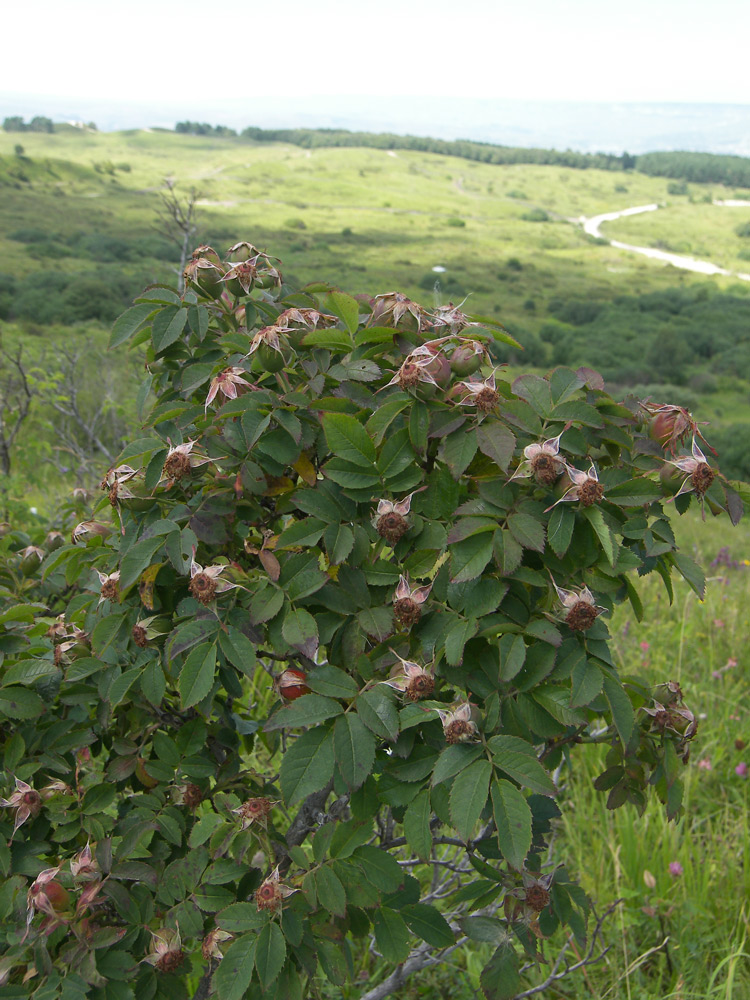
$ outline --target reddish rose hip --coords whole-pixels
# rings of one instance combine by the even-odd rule
[[[306,683],[306,673],[300,669],[290,667],[285,670],[276,678],[275,683],[276,688],[280,696],[286,700],[294,700],[305,694],[310,693],[310,689]]]

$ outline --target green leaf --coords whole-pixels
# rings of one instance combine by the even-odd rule
[[[432,814],[429,790],[424,789],[412,801],[407,808],[403,819],[404,831],[407,842],[416,855],[423,860],[428,861],[432,845],[432,839],[430,829],[430,821]]]
[[[237,902],[229,905],[216,914],[216,923],[221,929],[236,933],[243,933],[247,931],[259,929],[268,921],[268,911],[258,910],[254,903],[248,902]]]
[[[44,677],[50,676],[58,673],[60,668],[51,660],[39,659],[26,659],[17,662],[5,671],[0,683],[4,687],[16,684],[29,685]]]
[[[195,705],[208,695],[213,685],[217,653],[215,643],[203,643],[193,649],[183,665],[178,682],[178,689],[180,694],[182,709],[184,710]]]
[[[344,413],[326,413],[323,418],[323,427],[328,445],[334,455],[362,468],[373,469],[376,457],[375,447],[362,424],[354,417]]]
[[[538,415],[542,417],[547,417],[551,409],[551,401],[550,386],[548,382],[539,376],[528,373],[517,378],[512,385],[512,390],[515,395],[527,401]]]
[[[374,912],[373,919],[375,938],[378,949],[385,960],[392,963],[404,962],[410,953],[409,934],[406,924],[400,915],[390,908],[382,907]]]
[[[357,331],[359,323],[359,305],[356,299],[340,291],[333,291],[324,298],[323,310],[332,313],[343,320],[350,334],[354,335]]]
[[[507,576],[512,575],[518,568],[521,563],[523,556],[522,548],[508,529],[499,529],[494,533],[493,542],[493,550],[496,562],[502,575]]]
[[[387,438],[379,456],[377,464],[378,470],[385,481],[396,477],[416,461],[416,457],[409,438],[409,433],[407,429],[403,428]]]
[[[230,626],[226,626],[226,632],[222,629],[219,633],[219,644],[222,651],[228,660],[243,673],[249,677],[253,677],[256,666],[256,659],[255,646],[240,630]]]
[[[613,487],[608,487],[606,491],[606,499],[619,506],[625,507],[632,506],[641,506],[653,502],[661,497],[661,489],[657,482],[644,478],[638,478],[619,483]]]
[[[152,324],[151,334],[154,350],[158,353],[177,341],[180,337],[187,321],[187,308],[178,308],[163,308],[155,317]]]
[[[488,760],[478,760],[463,771],[460,780],[453,782],[450,795],[450,809],[451,823],[465,842],[470,839],[482,812],[487,802],[492,766]]]
[[[477,632],[479,628],[478,621],[472,619],[460,621],[448,631],[445,641],[445,654],[447,662],[453,666],[462,664],[465,645]]]
[[[380,891],[387,893],[396,891],[402,884],[404,880],[404,873],[395,858],[385,851],[372,845],[364,845],[353,852],[351,858],[362,870],[367,881]]]
[[[446,437],[441,447],[441,457],[449,468],[454,478],[458,479],[466,469],[472,460],[478,448],[477,433],[473,428],[467,431],[465,427],[461,427]]]
[[[264,731],[271,731],[282,728],[291,728],[305,726],[315,726],[328,719],[342,714],[344,710],[341,704],[331,698],[321,696],[317,694],[305,694],[273,714],[264,726]]]
[[[282,758],[280,773],[280,784],[282,796],[289,807],[300,801],[310,794],[323,788],[334,774],[334,757],[332,736],[330,730],[321,726],[309,730],[291,744]]]
[[[343,917],[346,911],[346,896],[344,888],[340,880],[330,867],[323,865],[318,870],[314,876],[316,890],[319,903],[326,910],[336,916]]]
[[[120,345],[129,339],[143,326],[148,318],[156,311],[152,303],[142,303],[133,306],[120,315],[113,325],[108,346],[112,349]]]
[[[110,687],[107,699],[113,708],[122,702],[130,688],[141,675],[141,668],[136,667],[128,670],[115,679]]]
[[[232,942],[212,978],[213,989],[217,992],[219,1000],[243,1000],[249,990],[255,963],[256,950],[258,939],[255,935],[247,934]]]
[[[354,533],[348,525],[343,524],[331,525],[326,529],[324,540],[331,564],[339,566],[350,554],[354,545]]]
[[[545,545],[545,530],[543,524],[529,515],[521,513],[514,513],[509,516],[507,523],[511,533],[515,539],[522,547],[534,550],[542,553]]]
[[[596,664],[586,658],[585,654],[582,649],[571,671],[571,689],[570,706],[575,708],[587,705],[601,692],[603,684],[603,674]]]
[[[434,947],[440,949],[449,947],[455,943],[455,936],[449,924],[436,908],[430,905],[421,903],[414,903],[403,907],[400,912],[413,933]]]
[[[491,791],[494,817],[498,835],[498,843],[503,856],[512,867],[518,870],[522,869],[527,854],[531,846],[532,834],[532,814],[526,798],[517,787],[503,778],[493,783]]]
[[[268,922],[263,928],[258,936],[255,957],[255,966],[262,986],[266,988],[278,977],[286,957],[286,943],[283,933],[276,922]]]
[[[366,635],[373,636],[377,642],[381,642],[391,635],[393,630],[393,611],[391,607],[383,607],[381,608],[367,608],[357,613],[357,618],[362,629]]]
[[[557,789],[541,763],[537,760],[532,746],[519,738],[504,735],[491,738],[488,743],[495,765],[502,771],[521,785],[541,794],[551,796],[557,795]]]
[[[357,695],[359,688],[356,680],[342,670],[329,664],[325,664],[316,667],[307,674],[307,683],[312,691],[332,698],[349,699]]]
[[[294,546],[301,546],[306,547],[315,545],[326,529],[326,523],[314,517],[307,517],[299,521],[295,521],[281,532],[277,541],[276,550]]]
[[[611,530],[605,521],[603,513],[599,507],[594,506],[583,509],[583,514],[591,525],[602,546],[610,565],[614,567],[616,559],[615,551],[618,546],[613,534]]]
[[[372,734],[364,725],[357,715],[348,714],[336,720],[333,737],[335,757],[343,779],[350,791],[360,787],[371,772],[375,756],[375,740]]]
[[[154,556],[164,544],[164,537],[158,536],[140,540],[131,547],[122,558],[120,568],[120,579],[119,583],[121,591],[125,591],[135,583],[143,572],[151,563]]]
[[[550,374],[549,378],[552,401],[556,406],[565,401],[575,394],[578,389],[582,387],[585,383],[578,373],[568,368],[558,367]]]
[[[635,715],[630,699],[619,681],[613,677],[604,674],[603,679],[604,693],[610,707],[615,725],[623,745],[627,745],[632,734],[635,723]]]
[[[518,966],[518,958],[510,938],[496,949],[480,976],[480,985],[486,1000],[511,1000],[518,993],[521,983]]]
[[[267,587],[256,592],[251,601],[249,609],[250,620],[254,624],[261,624],[274,618],[284,605],[284,591],[271,587]]]
[[[509,463],[514,453],[516,438],[506,425],[497,420],[485,419],[477,430],[477,442],[480,451],[494,462],[503,472],[507,471]]]
[[[358,716],[367,728],[382,738],[393,742],[398,738],[399,728],[399,720],[398,711],[392,699],[378,686],[361,693],[357,698],[356,707]]]
[[[386,431],[393,421],[412,401],[411,396],[395,396],[377,407],[369,418],[365,426],[367,431],[377,446],[381,444]]]
[[[282,634],[285,641],[288,645],[310,658],[314,657],[319,645],[318,629],[315,619],[307,610],[289,607],[285,615],[282,627]]]
[[[550,517],[547,529],[547,538],[550,546],[558,557],[562,558],[569,548],[575,523],[575,513],[563,504],[559,504],[554,507]]]
[[[500,678],[505,681],[510,681],[521,671],[526,659],[527,649],[522,636],[518,635],[504,635],[500,643]]]
[[[705,597],[706,582],[704,574],[700,567],[689,557],[680,552],[672,552],[669,557],[682,576],[702,601]]]
[[[483,748],[477,744],[457,744],[447,746],[440,754],[433,771],[431,782],[433,787],[453,777],[462,771],[483,754]]]
[[[4,715],[12,719],[30,719],[35,718],[42,714],[44,707],[42,700],[35,692],[22,687],[7,687],[0,690],[0,716]]]
[[[450,547],[451,561],[451,583],[461,583],[474,579],[480,575],[492,557],[493,551],[493,534],[485,532],[475,535],[455,544]]]

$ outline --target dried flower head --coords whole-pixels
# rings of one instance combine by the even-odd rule
[[[510,478],[513,479],[533,477],[539,485],[551,486],[565,470],[566,462],[559,456],[560,440],[568,425],[564,429],[555,437],[539,443],[533,443],[524,448],[524,459]]]
[[[451,302],[444,306],[440,306],[433,310],[430,319],[431,324],[435,330],[446,330],[453,335],[459,334],[465,329],[472,326],[481,326],[460,310],[463,302],[456,306]]]
[[[203,567],[196,562],[193,555],[190,568],[191,580],[189,586],[190,593],[204,605],[209,605],[217,593],[222,593],[234,588],[236,584],[219,579],[220,574],[227,569],[227,565],[214,565]]]
[[[587,473],[565,464],[565,469],[572,483],[560,499],[550,506],[547,510],[551,509],[559,503],[580,500],[582,507],[589,507],[599,502],[604,496],[604,489],[598,479],[598,474],[593,462]]]
[[[105,600],[109,600],[114,601],[119,600],[119,588],[120,572],[118,571],[108,575],[97,571],[101,586],[100,598],[97,607]]]
[[[415,701],[425,697],[429,697],[434,691],[434,677],[432,668],[425,668],[415,662],[406,660],[397,654],[400,664],[395,665],[389,678],[381,682],[405,694],[408,699]]]
[[[541,875],[536,875],[524,870],[521,874],[522,878],[522,885],[509,891],[508,895],[522,902],[516,917],[536,922],[539,913],[550,903],[550,887],[554,878],[554,871]]]
[[[160,971],[166,973],[173,972],[181,966],[184,960],[185,956],[181,946],[181,937],[178,929],[162,928],[157,931],[151,931],[152,940],[150,953],[142,961],[153,966]]]
[[[212,379],[205,403],[205,410],[216,398],[219,406],[230,399],[235,399],[246,390],[255,387],[244,377],[247,373],[244,369],[234,366],[225,369]]]
[[[379,499],[375,518],[373,524],[380,535],[392,546],[396,544],[409,529],[410,525],[407,516],[410,511],[411,502],[414,492],[401,501],[391,501],[383,499]]]
[[[221,946],[225,943],[233,940],[233,934],[215,927],[207,934],[202,943],[201,950],[204,960],[209,961],[212,959],[216,960],[220,960],[224,957]]]
[[[451,711],[437,711],[443,725],[445,739],[448,744],[455,744],[469,741],[476,737],[478,728],[473,718],[475,714],[475,708],[467,702],[460,705]]]
[[[287,343],[288,334],[294,329],[287,326],[272,325],[263,328],[256,332],[252,338],[247,357],[249,357],[260,348],[264,346],[282,354]]]
[[[311,331],[320,328],[326,328],[334,326],[338,321],[338,317],[320,312],[316,309],[292,307],[283,311],[276,320],[276,326],[281,329],[287,329],[295,325],[302,326]]]
[[[196,783],[188,782],[175,787],[175,803],[184,805],[190,809],[194,810],[200,805],[204,798],[203,790]]]
[[[148,645],[148,638],[147,631],[141,624],[135,624],[131,631],[132,639],[139,648],[146,648]]]
[[[464,392],[463,398],[459,401],[459,405],[475,406],[480,413],[488,414],[496,407],[500,400],[500,396],[496,389],[495,369],[485,380],[473,380],[459,382],[458,386],[462,388]]]
[[[604,606],[597,606],[593,595],[589,589],[585,586],[578,591],[568,590],[559,587],[552,581],[562,606],[562,619],[573,631],[584,631],[591,627],[598,616],[607,610]]]
[[[235,294],[243,294],[248,295],[252,289],[259,272],[259,260],[256,256],[233,264],[225,274],[222,280],[229,286],[229,291]]]
[[[392,385],[397,385],[403,390],[415,389],[420,383],[439,386],[435,376],[440,363],[437,359],[437,353],[430,350],[423,350],[424,346],[410,353],[391,379],[383,388],[387,388]]]
[[[70,870],[75,880],[85,882],[94,880],[100,877],[100,867],[97,860],[94,856],[89,843],[70,861]]]
[[[196,441],[189,441],[183,444],[170,447],[163,466],[163,479],[173,481],[181,480],[189,474],[191,470],[209,462],[210,458],[193,453]]]
[[[694,437],[692,443],[692,455],[679,458],[675,460],[669,460],[669,463],[687,474],[674,498],[688,492],[694,492],[701,501],[716,477],[716,473],[707,462]]]
[[[13,834],[30,817],[35,817],[39,814],[42,804],[42,797],[32,786],[15,776],[15,790],[8,799],[0,799],[0,807],[16,809]]]
[[[70,908],[70,893],[55,879],[60,870],[59,864],[57,867],[45,870],[39,873],[29,889],[27,895],[27,927],[29,926],[36,911],[42,912],[56,922],[64,918]]]
[[[255,897],[256,905],[259,910],[264,909],[277,910],[282,906],[284,898],[292,894],[295,890],[281,883],[278,866],[262,883],[255,893]]]
[[[245,830],[255,823],[265,827],[272,807],[273,803],[270,799],[263,797],[256,797],[246,800],[241,806],[231,811],[240,817],[241,824],[241,829]]]
[[[108,537],[112,532],[111,526],[95,521],[83,521],[76,525],[71,534],[71,540],[72,544],[79,544],[97,536],[102,537]]]
[[[394,616],[397,623],[408,628],[419,622],[421,615],[421,606],[427,600],[433,585],[415,588],[411,587],[408,576],[401,575],[393,598]]]
[[[414,331],[419,331],[426,324],[426,313],[420,305],[399,292],[390,292],[374,296],[372,314],[368,321],[369,326],[390,326],[408,328]]]

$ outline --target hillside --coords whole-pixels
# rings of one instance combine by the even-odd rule
[[[0,133],[0,311],[6,344],[52,325],[98,324],[103,330],[149,280],[173,281],[178,253],[158,226],[157,215],[165,178],[171,177],[178,193],[199,192],[199,239],[223,248],[244,237],[282,258],[285,280],[295,285],[325,275],[355,292],[398,287],[422,302],[465,300],[471,312],[497,316],[526,348],[524,360],[540,368],[562,363],[596,365],[613,385],[681,401],[726,424],[749,420],[746,380],[750,378],[750,284],[728,276],[705,278],[616,249],[583,233],[581,218],[653,202],[664,206],[658,211],[605,225],[606,237],[668,248],[714,261],[732,271],[746,271],[749,242],[741,227],[750,220],[750,207],[718,207],[713,201],[744,200],[748,192],[715,184],[684,183],[636,172],[530,164],[498,165],[408,149],[322,148],[145,130],[111,133],[65,128],[55,133]],[[748,472],[733,431],[724,432],[734,475]],[[516,362],[520,356],[502,347],[497,360]]]

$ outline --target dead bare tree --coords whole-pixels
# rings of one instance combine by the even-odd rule
[[[184,285],[183,275],[188,258],[197,240],[198,226],[197,217],[197,203],[202,194],[192,187],[182,199],[177,195],[175,179],[165,178],[165,188],[160,194],[160,206],[157,210],[158,225],[157,230],[177,245],[180,250],[180,264],[178,273],[179,287],[182,292]]]

